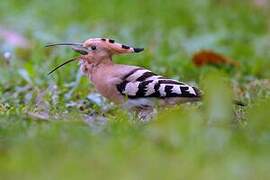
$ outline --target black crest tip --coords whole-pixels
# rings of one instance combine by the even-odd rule
[[[138,52],[144,51],[144,48],[133,48],[135,53],[140,53]]]

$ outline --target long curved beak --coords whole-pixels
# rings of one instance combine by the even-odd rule
[[[86,48],[82,46],[84,45],[81,43],[51,43],[53,44],[49,44],[44,47],[62,46],[71,46],[72,49],[77,52],[83,55],[87,55],[90,51]]]

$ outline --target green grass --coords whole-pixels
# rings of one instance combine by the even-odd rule
[[[10,29],[20,33],[30,41],[31,47],[27,49],[15,48],[5,43],[0,36],[0,52],[9,51],[13,54],[8,65],[0,55],[0,179],[153,179],[269,179],[270,126],[268,121],[270,116],[270,81],[269,20],[270,16],[268,7],[257,7],[250,1],[194,0],[168,1],[154,0],[142,1],[98,0],[67,1],[61,0],[48,1],[34,0],[23,1],[11,0],[0,2],[0,28]],[[157,117],[147,124],[141,123],[119,107],[111,106],[106,101],[99,105],[86,97],[96,91],[86,78],[78,76],[78,66],[74,63],[66,66],[51,76],[46,75],[55,66],[76,54],[67,48],[44,49],[44,45],[49,42],[70,41],[82,41],[90,37],[110,37],[122,43],[147,48],[142,54],[114,57],[115,62],[144,66],[164,75],[188,82],[195,83],[205,91],[205,98],[201,104],[185,104],[172,108],[160,109]],[[209,67],[197,68],[191,62],[192,54],[201,49],[211,49],[239,61],[241,66],[235,69]],[[239,99],[248,104],[243,108],[232,105],[232,99]],[[41,120],[35,117],[36,113],[44,113],[50,120]],[[93,114],[97,116],[96,120],[90,119]]]

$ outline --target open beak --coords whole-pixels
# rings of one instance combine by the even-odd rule
[[[52,43],[54,44],[49,44],[44,47],[60,46],[62,45],[65,46],[71,46],[72,49],[77,52],[83,55],[87,55],[89,52],[90,51],[86,48],[82,46],[84,45],[81,43]]]
[[[49,44],[44,47],[63,46],[61,45],[66,46],[71,46],[71,47],[74,51],[78,52],[83,55],[87,55],[89,52],[90,51],[86,48],[82,46],[84,45],[81,43],[52,43],[54,44]],[[74,57],[76,58],[73,58],[63,63],[56,67],[51,71],[47,74],[49,75],[56,71],[58,69],[67,64],[76,60],[78,60],[79,57]]]

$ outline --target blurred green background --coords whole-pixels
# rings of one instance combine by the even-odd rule
[[[52,1],[32,0],[1,0],[0,5],[0,179],[155,179],[270,179],[269,167],[270,131],[269,119],[270,97],[270,2],[266,0],[244,0],[240,1],[228,0],[176,0],[172,1],[150,0],[112,0],[108,1],[102,0],[56,0]],[[119,42],[139,47],[146,47],[142,54],[115,57],[114,62],[143,66],[161,74],[199,86],[205,91],[204,103],[182,105],[172,108],[160,109],[157,117],[149,123],[141,123],[125,111],[103,100],[97,93],[89,81],[78,73],[78,64],[70,64],[48,77],[47,73],[58,64],[75,55],[69,48],[45,49],[46,43],[66,41],[79,42],[91,37],[105,37],[114,39]],[[192,64],[192,55],[202,49],[209,49],[234,59],[240,63],[240,67],[220,67],[206,66],[199,68]],[[231,99],[239,99],[248,105],[243,108],[232,105]]]

